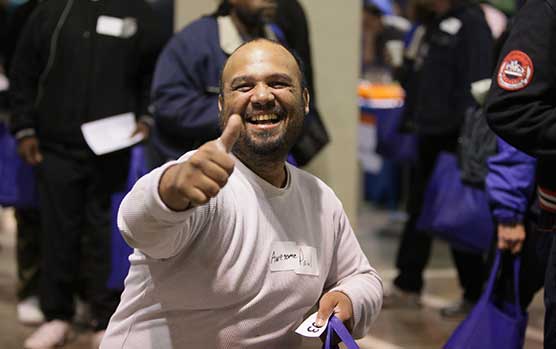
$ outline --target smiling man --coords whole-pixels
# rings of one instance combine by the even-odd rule
[[[340,202],[331,189],[315,177],[286,163],[287,154],[299,135],[309,104],[309,95],[302,82],[300,67],[294,56],[279,44],[259,38],[242,46],[231,55],[222,72],[222,92],[218,103],[223,131],[222,136],[143,177],[123,201],[118,219],[119,226],[126,241],[135,248],[121,303],[111,321],[101,348],[299,348],[302,338],[293,332],[314,305],[318,304],[320,323],[333,313],[349,325],[355,337],[364,336],[379,312],[382,302],[382,282],[361,250]]]

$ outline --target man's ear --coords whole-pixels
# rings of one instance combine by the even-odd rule
[[[302,94],[303,94],[304,106],[305,115],[306,115],[310,112],[309,111],[310,95],[308,89],[306,88],[304,88]]]
[[[218,97],[218,110],[220,114],[222,112],[223,98],[222,94],[219,94]]]

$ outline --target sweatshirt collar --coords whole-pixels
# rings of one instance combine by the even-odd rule
[[[239,32],[235,26],[230,16],[221,16],[217,18],[218,29],[219,35],[219,44],[222,49],[226,54],[230,55],[240,46],[244,43],[244,41]],[[266,38],[277,42],[277,38],[275,34],[272,30],[270,25],[266,24],[264,27],[265,35]]]

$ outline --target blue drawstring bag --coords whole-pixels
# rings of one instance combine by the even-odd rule
[[[336,334],[345,345],[347,349],[359,349],[359,347],[347,329],[344,325],[341,320],[334,316],[332,316],[328,323],[326,337],[323,349],[336,349],[340,348],[336,345],[332,345],[333,341],[334,334]]]
[[[406,163],[414,163],[417,157],[417,137],[415,133],[406,133],[400,132],[400,128],[403,116],[403,107],[389,109],[375,110],[373,112],[377,119],[376,123],[377,133],[377,143],[376,152],[383,157],[397,162]]]
[[[4,123],[0,123],[0,206],[23,208],[32,208],[38,206],[38,193],[35,178],[34,168],[23,161],[17,154],[17,145],[15,140]]]
[[[443,152],[438,155],[434,171],[430,178],[425,192],[423,206],[416,225],[417,230],[429,232],[435,236],[447,241],[454,248],[469,252],[482,253],[489,250],[494,233],[494,224],[491,215],[487,195],[485,191],[462,183],[456,157],[449,153]]]
[[[520,257],[514,257],[513,268],[514,303],[509,303],[496,299],[493,295],[494,287],[501,264],[501,251],[497,250],[493,267],[485,291],[475,307],[468,316],[456,329],[445,345],[443,349],[491,349],[495,348],[512,349],[519,349],[523,348],[528,318],[527,313],[522,311],[519,298],[519,283]]]
[[[145,159],[144,150],[144,146],[138,145],[131,149],[130,165],[127,182],[126,191],[112,194],[111,205],[112,212],[111,235],[111,270],[108,281],[108,287],[112,289],[120,290],[124,288],[124,280],[128,273],[130,265],[128,258],[132,252],[132,248],[127,244],[121,235],[117,226],[117,216],[119,207],[124,197],[132,188],[137,180],[148,172]]]

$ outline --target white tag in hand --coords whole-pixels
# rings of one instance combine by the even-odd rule
[[[316,323],[317,312],[309,316],[295,331],[295,332],[303,336],[308,337],[319,337],[326,330],[328,322],[328,318],[325,323],[322,327],[318,327],[314,324]]]

